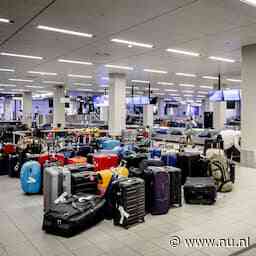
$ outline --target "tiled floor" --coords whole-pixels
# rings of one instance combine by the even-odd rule
[[[77,236],[68,239],[46,234],[41,230],[42,216],[42,196],[27,196],[22,193],[19,184],[19,180],[6,177],[0,177],[0,256],[4,256],[8,255],[15,256],[35,256],[39,255],[48,256],[68,256],[72,255],[79,256],[104,256],[111,255],[134,256],[138,255],[143,256],[171,256],[175,255],[182,256],[188,255],[193,256],[214,256],[229,255],[240,249],[236,248],[187,248],[183,243],[175,248],[171,248],[169,241],[173,236],[178,236],[182,239],[187,238],[245,238],[249,236],[251,245],[256,242],[256,224],[255,220],[256,204],[256,170],[244,168],[237,168],[237,182],[233,192],[226,194],[219,194],[217,203],[213,206],[182,205],[183,207],[170,210],[168,215],[158,216],[146,216],[146,222],[127,230],[114,226],[111,221],[105,221],[87,231]],[[243,256],[256,255],[256,248],[241,254]]]

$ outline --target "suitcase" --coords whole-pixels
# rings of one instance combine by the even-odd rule
[[[65,192],[69,195],[71,195],[71,174],[69,170],[65,168],[58,166],[51,166],[53,167],[49,167],[45,168],[44,173],[43,184],[44,182],[44,189],[43,193],[44,199],[44,211],[48,211],[54,204],[54,201],[64,192]]]
[[[46,154],[41,154],[38,159],[38,161],[42,167],[44,166],[47,161],[49,162],[53,162],[58,161],[61,166],[64,166],[65,162],[65,158],[63,154],[58,154],[60,153],[54,154],[44,153]]]
[[[114,182],[113,189],[113,206],[114,204],[113,219],[114,225],[119,225],[123,227],[128,228],[133,225],[139,223],[144,222],[145,212],[145,185],[143,180],[138,178],[121,178]]]
[[[41,167],[39,163],[35,161],[28,161],[22,165],[20,176],[21,186],[23,191],[28,194],[35,194],[40,193],[42,184],[42,176]]]
[[[123,157],[122,159],[125,161],[126,161],[126,166],[129,170],[131,167],[138,168],[139,168],[140,164],[142,161],[148,159],[147,154],[137,153],[135,154],[131,154],[128,156]]]
[[[65,165],[64,168],[68,169],[71,173],[86,172],[93,172],[95,169],[93,165],[91,164],[87,164],[88,163],[84,164],[75,164]]]
[[[177,167],[181,169],[182,171],[182,185],[185,184],[186,179],[188,176],[191,177],[197,177],[198,175],[198,162],[200,159],[200,154],[196,153],[182,152],[184,153],[178,153],[177,158]]]
[[[101,196],[104,196],[109,186],[112,179],[113,174],[112,170],[105,170],[97,172],[98,176],[99,174],[98,189],[99,191]]]
[[[16,146],[13,144],[8,143],[4,145],[3,148],[3,153],[8,154],[12,154],[16,153]]]
[[[117,167],[119,164],[119,157],[117,155],[113,154],[106,155],[104,154],[94,154],[93,159],[93,163],[95,167],[95,170],[98,171],[105,170],[109,169],[113,167]]]
[[[181,182],[181,169],[174,167],[169,166],[165,167],[165,169],[168,173],[170,178],[170,206],[174,206],[177,205],[181,207],[182,205],[182,201]]]
[[[0,155],[0,176],[3,175],[8,175],[8,158],[5,154],[5,157],[4,155]]]
[[[21,165],[22,165],[21,159],[19,155],[9,155],[8,158],[8,173],[9,177],[14,177],[19,178],[20,176]]]
[[[79,194],[67,198],[65,202],[61,202],[55,205],[44,214],[43,224],[42,229],[46,232],[65,237],[69,237],[79,233],[92,226],[104,219],[104,210],[105,200],[98,196],[85,194]]]
[[[161,158],[161,149],[157,148],[153,148],[149,150],[150,154],[150,156],[152,159],[157,158]]]
[[[236,164],[232,161],[229,161],[230,175],[230,180],[233,182],[231,183],[235,183],[235,168]]]
[[[157,215],[164,214],[168,213],[170,206],[170,178],[164,167],[148,167],[147,171],[145,172],[151,172],[152,174],[152,179],[150,191],[151,204],[150,209],[150,213],[153,215]]]
[[[107,150],[112,150],[116,147],[120,145],[120,141],[119,140],[109,139],[111,140],[107,140],[103,141],[101,145],[102,149]]]
[[[139,167],[141,170],[145,170],[149,167],[153,167],[152,166],[156,167],[160,167],[165,166],[164,162],[159,159],[146,159],[144,160],[140,163]]]
[[[75,152],[74,148],[66,147],[68,148],[63,148],[57,152],[59,153],[57,154],[63,154],[65,159],[67,159],[72,158],[76,156],[76,152]]]
[[[85,164],[87,163],[87,159],[85,157],[79,156],[78,156],[71,158],[67,159],[66,164]]]
[[[191,204],[205,204],[210,205],[215,203],[217,195],[217,190],[214,179],[211,177],[188,177],[186,182],[183,188],[184,190],[184,198],[186,203]]]
[[[165,153],[161,155],[161,160],[163,161],[166,166],[172,166],[176,167],[177,165],[177,154],[174,152],[170,153]]]
[[[80,145],[82,144],[78,145],[77,150],[77,154],[78,156],[87,157],[87,155],[94,152],[94,150],[92,146],[86,145]]]

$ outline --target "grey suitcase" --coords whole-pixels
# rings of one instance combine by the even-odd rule
[[[54,202],[61,194],[65,192],[70,195],[71,193],[71,174],[69,170],[65,168],[58,166],[53,166],[45,168],[44,173],[44,203],[44,209],[45,211],[49,210],[54,203]]]

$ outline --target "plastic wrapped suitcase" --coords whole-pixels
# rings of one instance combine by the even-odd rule
[[[64,192],[65,192],[69,195],[71,195],[71,175],[69,170],[65,168],[58,166],[51,166],[53,167],[49,167],[45,168],[44,173],[44,180],[43,178],[44,185],[44,189],[43,193],[44,199],[44,210],[46,211],[50,209],[54,204],[54,201]]]
[[[182,201],[181,182],[181,169],[175,167],[167,166],[166,165],[165,169],[168,173],[170,178],[170,206],[176,206],[174,205],[182,206]]]
[[[217,195],[217,190],[214,179],[211,177],[188,177],[186,182],[183,188],[184,190],[184,198],[186,203],[193,204],[205,204],[210,205],[215,203]]]
[[[103,154],[94,154],[93,159],[93,163],[95,167],[95,170],[98,171],[105,170],[109,169],[113,167],[117,167],[119,164],[119,157],[117,155],[113,154],[107,154],[109,155]]]
[[[170,205],[170,178],[164,167],[148,167],[148,169],[144,172],[151,172],[152,178],[150,192],[151,204],[150,208],[150,212],[152,215],[156,215],[165,214],[169,211]]]
[[[144,222],[145,212],[145,185],[143,180],[138,178],[122,178],[114,182],[113,189],[113,201],[114,201],[113,205],[115,206],[113,216],[114,225],[119,225],[123,227],[128,228],[133,225],[139,223]]]
[[[85,194],[80,194],[72,196],[66,199],[66,201],[55,204],[52,208],[45,212],[44,216],[42,229],[46,232],[66,237],[69,237],[79,233],[92,226],[104,219],[104,210],[105,200],[98,196]]]

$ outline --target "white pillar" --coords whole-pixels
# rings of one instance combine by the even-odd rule
[[[115,73],[110,73],[109,76],[110,77],[109,92],[109,134],[113,136],[120,136],[125,128],[126,122],[126,85],[127,83],[125,74]]]
[[[220,130],[221,129],[225,128],[225,124],[226,108],[226,102],[214,102],[213,105],[213,125],[214,129]]]
[[[100,109],[100,120],[106,122],[108,122],[109,118],[109,107],[107,106],[101,106]]]
[[[147,127],[153,128],[153,120],[154,122],[153,118],[154,118],[153,112],[153,108],[154,106],[150,104],[146,105],[144,105],[143,108],[143,125],[144,127],[149,126]]]
[[[65,126],[65,104],[60,100],[65,97],[65,90],[64,86],[60,85],[62,86],[56,86],[53,100],[53,127],[57,127],[59,124],[63,129]]]
[[[241,132],[242,139],[241,144],[242,148],[241,161],[245,166],[252,167],[256,168],[256,135],[255,122],[256,100],[256,74],[255,70],[256,62],[256,44],[250,45],[242,47],[242,95]]]
[[[23,95],[23,123],[27,125],[29,127],[31,127],[32,123],[32,118],[33,120],[32,113],[32,92],[24,92]]]

